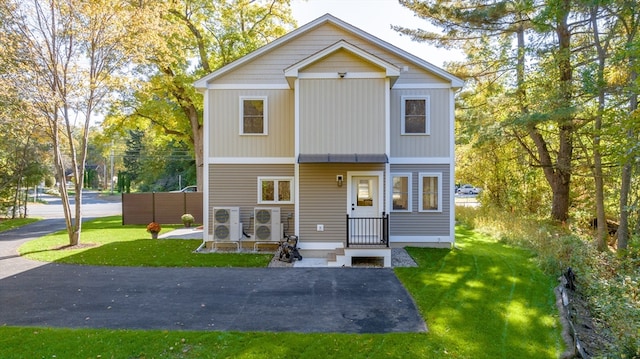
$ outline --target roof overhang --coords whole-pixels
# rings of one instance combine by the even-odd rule
[[[400,68],[353,45],[343,40],[340,40],[332,45],[300,61],[285,69],[284,73],[288,83],[291,88],[294,88],[295,79],[298,78],[299,72],[302,69],[322,59],[331,54],[341,50],[347,51],[366,61],[371,63],[383,69],[386,77],[390,78],[392,86],[400,75]]]
[[[388,163],[388,158],[386,154],[300,154],[298,157],[298,163]]]

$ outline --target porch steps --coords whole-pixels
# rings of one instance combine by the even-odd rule
[[[382,248],[336,248],[336,250],[331,252],[327,255],[327,267],[352,267],[352,259],[355,257],[383,257],[384,267],[391,267],[391,249],[387,247]]]

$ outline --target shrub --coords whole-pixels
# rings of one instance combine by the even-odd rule
[[[193,215],[186,213],[188,214],[184,214],[181,216],[181,220],[185,225],[189,225],[193,223],[195,219],[194,219]]]

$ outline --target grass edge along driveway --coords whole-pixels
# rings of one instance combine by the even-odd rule
[[[407,248],[420,266],[416,268],[396,268],[395,272],[413,297],[429,328],[429,333],[383,334],[362,335],[329,333],[319,334],[246,332],[139,331],[125,330],[29,328],[0,327],[0,346],[3,358],[43,357],[74,358],[291,358],[487,358],[555,358],[563,351],[553,289],[556,280],[543,274],[535,265],[529,252],[507,246],[463,227],[457,227],[457,249],[441,249]]]

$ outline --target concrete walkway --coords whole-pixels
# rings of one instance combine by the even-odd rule
[[[21,228],[0,233],[0,325],[87,328],[192,330],[214,330],[368,333],[417,332],[426,331],[426,326],[419,314],[414,303],[391,269],[379,268],[155,268],[82,266],[35,262],[17,256],[17,248],[24,242],[65,227],[61,218],[50,218]]]

